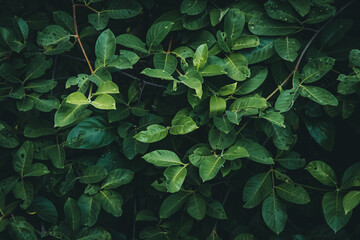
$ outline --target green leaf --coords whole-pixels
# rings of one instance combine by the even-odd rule
[[[283,199],[289,202],[297,204],[306,204],[310,202],[310,198],[307,192],[303,187],[296,185],[292,183],[283,183],[275,187],[277,195]]]
[[[146,131],[142,131],[135,135],[134,138],[139,141],[145,143],[152,143],[157,142],[163,139],[167,136],[168,132],[168,129],[161,125],[155,124],[154,124],[147,127]]]
[[[258,143],[254,142],[250,140],[242,140],[241,142],[241,146],[245,148],[250,156],[250,159],[256,162],[263,164],[274,164],[274,161],[267,149]]]
[[[142,10],[142,8],[140,4],[136,1],[118,0],[114,1],[111,1],[108,9],[104,10],[108,15],[110,18],[115,19],[124,19],[131,18],[140,14]]]
[[[103,12],[99,12],[97,13],[93,13],[88,15],[88,22],[98,31],[103,29],[107,26],[109,18],[108,14]]]
[[[309,0],[304,0],[300,2],[296,0],[289,0],[290,3],[299,14],[303,17],[309,13],[311,6],[311,1]]]
[[[32,58],[30,63],[28,64],[27,64],[25,77],[24,82],[25,82],[28,80],[39,78],[45,74],[46,70],[50,68],[52,64],[52,59],[46,60],[46,57],[43,55],[37,55],[33,58]]]
[[[32,184],[28,181],[20,181],[16,183],[13,189],[13,193],[15,197],[15,198],[23,200],[23,203],[20,204],[20,207],[24,209],[26,209],[29,207],[33,200],[34,194],[34,189]]]
[[[98,239],[105,240],[111,240],[112,238],[109,232],[106,231],[102,228],[98,227],[94,226],[96,227],[89,228],[85,227],[80,230],[77,234],[76,236],[76,240],[100,240]]]
[[[226,134],[230,133],[234,128],[234,127],[233,123],[231,123],[226,115],[225,114],[220,116],[215,116],[213,119],[213,120],[215,127]]]
[[[166,72],[165,70],[157,69],[146,68],[140,73],[147,76],[157,78],[168,80],[176,80],[176,79],[172,77],[170,73]]]
[[[247,48],[252,48],[256,47],[260,45],[260,41],[258,36],[254,35],[248,35],[246,36],[241,36],[233,41],[231,49],[234,50],[239,50]]]
[[[328,57],[322,57],[311,61],[307,63],[304,67],[302,72],[303,78],[302,82],[307,83],[311,83],[316,81],[322,78],[332,69],[335,62],[335,59]]]
[[[97,194],[93,196],[88,196],[84,194],[82,194],[78,200],[78,204],[80,209],[81,215],[81,225],[90,227],[94,225],[97,221],[98,217],[101,207],[101,203],[99,195]]]
[[[71,130],[67,137],[67,146],[77,149],[95,149],[100,148],[109,144],[115,140],[116,134],[108,125],[106,121],[103,117],[99,116],[88,118],[77,125]]]
[[[100,190],[101,189],[113,189],[123,185],[128,184],[132,180],[134,176],[134,172],[130,170],[126,169],[119,168],[111,171],[109,173],[107,177],[101,186]]]
[[[13,16],[12,23],[13,27],[18,36],[21,38],[25,44],[28,37],[29,32],[29,28],[27,22],[21,18],[16,16],[14,18]]]
[[[131,160],[132,159],[138,154],[145,154],[149,146],[149,144],[140,142],[133,138],[133,136],[127,136],[124,140],[122,149],[124,154],[127,158]]]
[[[235,160],[240,158],[249,157],[250,157],[249,153],[247,151],[244,147],[238,146],[232,146],[226,151],[225,152],[222,156],[225,160]]]
[[[1,124],[3,128],[0,131],[0,146],[6,148],[14,148],[18,146],[19,144],[19,140],[14,130],[8,125],[4,122],[0,121],[0,125]]]
[[[13,167],[16,173],[17,172],[23,178],[25,174],[31,170],[31,165],[32,165],[34,149],[33,143],[29,141],[25,141],[22,145],[17,151],[14,155],[13,163]]]
[[[287,218],[286,205],[276,196],[277,195],[273,192],[270,196],[265,199],[262,205],[262,215],[264,220],[266,224],[274,233],[279,234],[284,230],[286,224]]]
[[[272,136],[274,145],[279,149],[289,151],[292,146],[295,142],[296,139],[294,139],[292,130],[291,130],[290,126],[280,126],[274,123],[271,123],[264,126],[270,126],[266,129],[270,131],[269,132],[270,136]]]
[[[212,157],[212,153],[211,150],[206,147],[198,147],[200,148],[196,148],[190,156],[189,154],[189,159],[192,165],[199,167],[203,160],[207,158],[208,157]]]
[[[193,119],[187,116],[183,116],[179,117],[176,117],[172,120],[171,125],[172,125],[170,129],[170,134],[175,135],[183,135],[191,132],[199,128],[196,124]]]
[[[114,94],[119,93],[119,89],[117,85],[111,81],[105,81],[100,84],[97,90],[93,95],[93,96],[103,94]]]
[[[246,203],[242,206],[245,208],[253,208],[260,204],[272,191],[272,184],[270,174],[269,172],[265,173],[261,173],[254,176],[249,179],[248,180],[245,184],[243,192],[243,201]]]
[[[68,31],[72,33],[74,33],[74,26],[73,17],[69,14],[67,12],[61,11],[55,11],[54,13],[53,11],[53,16],[55,23],[59,25]]]
[[[221,96],[225,96],[233,94],[236,91],[237,83],[236,81],[235,83],[222,86],[218,91],[218,94]]]
[[[352,49],[350,52],[349,56],[349,60],[354,66],[359,67],[360,67],[360,50],[358,49]]]
[[[178,211],[184,204],[189,195],[189,193],[182,192],[179,192],[172,194],[165,199],[162,203],[160,207],[159,215],[161,219],[168,218]]]
[[[217,129],[213,128],[209,131],[208,139],[211,147],[215,150],[219,149],[222,150],[231,146],[234,142],[236,138],[236,134],[234,130],[233,130],[227,134]]]
[[[251,18],[248,24],[248,25],[250,32],[256,35],[269,36],[284,36],[289,35],[297,31],[301,28],[299,25],[285,23],[278,21],[273,20],[265,15],[258,15]]]
[[[147,53],[146,44],[141,40],[137,37],[131,34],[123,34],[116,37],[116,43],[132,49],[142,52]]]
[[[255,239],[253,234],[247,233],[243,233],[238,235],[233,239],[236,240],[253,240]]]
[[[216,155],[218,156],[212,156],[206,157],[203,159],[199,168],[199,174],[203,182],[213,179],[217,174],[221,168],[224,164],[225,163],[225,159],[223,159],[221,155]]]
[[[55,45],[65,41],[68,41],[70,38],[70,33],[60,26],[58,25],[50,25],[45,28],[45,29],[38,33],[37,38],[37,42],[39,46],[45,47],[51,45]]]
[[[116,109],[116,103],[114,98],[108,94],[101,94],[96,97],[95,100],[91,101],[90,104],[95,107],[99,109],[105,110],[109,110]]]
[[[21,240],[38,240],[37,236],[36,236],[34,227],[31,224],[24,220],[20,219],[11,219],[8,226],[10,237],[11,235],[12,239]]]
[[[210,106],[209,117],[211,118],[218,115],[222,114],[226,109],[226,101],[222,98],[215,95],[213,95],[210,99]]]
[[[221,21],[228,11],[229,10],[228,8],[223,10],[221,9],[215,8],[210,11],[210,18],[211,24],[213,27],[217,25],[217,24],[221,22]]]
[[[146,37],[146,41],[148,48],[149,46],[149,51],[151,51],[153,47],[154,47],[160,44],[171,30],[171,29],[174,24],[174,22],[166,21],[161,21],[163,22],[159,22],[152,25],[147,32]]]
[[[110,73],[105,67],[100,65],[95,71],[93,74],[88,77],[88,81],[89,80],[94,83],[98,86],[100,86],[100,84],[107,81],[111,81],[112,77]],[[112,59],[109,59],[109,66],[112,62],[111,60],[114,58],[110,58]],[[97,64],[97,63],[101,63],[100,61],[96,61],[96,66]]]
[[[314,6],[311,7],[310,11],[306,16],[305,21],[301,22],[303,23],[310,24],[314,24],[322,22],[326,20],[335,15],[336,11],[336,7],[332,6],[328,4],[317,3],[315,2]]]
[[[83,172],[81,177],[79,177],[81,183],[88,184],[96,183],[101,181],[101,180],[105,179],[108,174],[107,170],[103,167],[95,165],[94,165],[86,168]]]
[[[166,179],[166,187],[168,192],[173,193],[178,192],[181,188],[185,179],[187,174],[187,170],[186,166],[170,166],[164,171],[164,175]]]
[[[182,83],[190,88],[195,90],[197,98],[201,99],[203,94],[202,85],[203,80],[201,76],[198,72],[194,71],[192,72],[188,72],[187,74],[180,76],[179,77]]]
[[[178,62],[175,56],[171,55],[168,53],[155,53],[154,56],[153,60],[155,68],[164,70],[170,74],[174,73],[175,70],[177,66]]]
[[[136,217],[136,221],[158,221],[158,219],[153,211],[146,209],[142,210],[141,210],[137,213]]]
[[[186,209],[189,215],[197,220],[201,220],[205,217],[206,211],[206,203],[203,197],[199,194],[193,193],[189,198],[186,205]]]
[[[216,219],[220,219],[221,220],[226,219],[228,218],[222,204],[219,201],[215,200],[210,201],[212,202],[207,202],[206,209],[206,214]]]
[[[118,193],[114,191],[110,190],[104,190],[99,192],[101,204],[102,209],[103,209],[110,214],[111,214],[115,217],[120,217],[122,214],[122,208],[123,200],[122,196]]]
[[[193,16],[188,15],[184,15],[182,19],[183,21],[183,27],[188,30],[199,30],[205,27],[210,23],[209,18],[209,13],[207,9],[206,8],[203,12],[197,15]],[[206,39],[206,41],[209,41],[209,39]]]
[[[268,112],[261,116],[261,117],[265,119],[271,123],[279,127],[285,128],[286,126],[284,124],[285,118],[281,113],[275,112]]]
[[[201,70],[206,63],[208,58],[208,45],[206,44],[201,44],[196,50],[193,57],[193,64],[197,71],[199,71],[200,68]]]
[[[277,39],[275,42],[275,49],[279,56],[283,59],[287,61],[293,62],[297,57],[298,55],[297,51],[298,52],[300,48],[300,43],[296,38],[292,38],[286,37],[285,38]]]
[[[1,180],[0,183],[0,194],[4,197],[13,189],[15,184],[17,183],[18,179],[18,177],[16,176],[11,176]]]
[[[267,38],[264,37],[260,38],[260,45],[255,48],[243,50],[243,54],[247,59],[249,64],[251,64],[258,63],[270,58],[271,57],[275,54],[274,43],[274,38]]]
[[[88,99],[83,93],[79,92],[73,92],[75,93],[71,93],[66,99],[66,102],[70,104],[83,105],[88,105],[90,103]]]
[[[245,22],[245,16],[244,12],[240,11],[239,9],[233,8],[229,10],[225,16],[224,25],[224,32],[226,33],[228,40],[230,46],[232,46],[232,42],[240,36],[244,28]]]
[[[216,35],[218,42],[218,47],[220,48],[219,50],[220,52],[220,49],[227,53],[229,53],[231,51],[230,47],[226,42],[227,34],[218,30]]]
[[[218,65],[213,64],[211,65],[206,65],[200,72],[203,77],[212,76],[216,76],[226,74],[228,73],[222,67]]]
[[[250,78],[239,86],[236,90],[236,94],[241,95],[245,95],[254,91],[258,88],[260,87],[267,77],[268,73],[268,69],[265,67],[260,66],[256,66],[251,68],[250,69],[251,73]]]
[[[343,199],[343,207],[345,211],[345,215],[346,215],[350,212],[357,206],[360,204],[360,191],[351,191],[345,195]]]
[[[76,231],[80,229],[81,221],[81,215],[80,208],[77,202],[73,199],[69,197],[66,201],[64,205],[65,221],[71,228],[74,231]]]
[[[50,172],[46,165],[45,165],[41,163],[34,163],[36,164],[32,164],[29,170],[25,172],[24,177],[38,176],[42,176],[50,173]]]
[[[327,105],[336,106],[338,105],[338,101],[337,99],[332,93],[325,89],[320,87],[313,86],[309,86],[301,85],[300,91],[300,95],[304,97],[308,98],[313,101],[321,105]]]
[[[181,4],[180,8],[180,12],[184,14],[192,15],[196,15],[204,11],[206,7],[207,3],[207,0],[184,0]]]
[[[115,53],[116,46],[116,42],[115,37],[111,30],[107,29],[108,30],[103,31],[98,38],[95,45],[95,53],[97,60],[98,63],[99,61],[99,66],[101,66],[105,67],[109,62],[111,60]]]
[[[266,107],[267,107],[267,100],[264,98],[256,94],[257,95],[253,95],[242,97],[238,99],[237,99],[230,105],[229,110],[234,112],[238,112],[242,110],[253,109],[262,109]]]
[[[224,59],[227,73],[228,76],[234,80],[238,81],[242,81],[249,77],[250,75],[250,70],[248,67],[248,62],[246,58],[242,54],[238,53],[232,53]]]
[[[27,95],[33,102],[36,109],[42,112],[49,112],[55,109],[58,109],[60,104],[57,98],[53,97],[54,96],[49,96],[48,99],[40,99],[40,94],[35,93],[31,93],[33,94]]]
[[[360,173],[360,163],[358,162],[353,164],[347,168],[343,175],[341,188],[346,189],[347,189],[354,186],[360,186],[360,177],[359,179]]]
[[[275,103],[275,110],[282,112],[286,112],[290,110],[294,104],[295,102],[295,101],[299,95],[299,91],[296,89],[289,89],[281,92],[278,98]]]
[[[324,185],[332,187],[337,187],[337,178],[334,171],[330,166],[325,163],[321,161],[313,161],[308,163],[305,169],[315,178]]]
[[[295,23],[299,21],[296,17],[297,17],[296,11],[294,10],[290,4],[284,1],[278,0],[268,0],[264,5],[265,10],[268,16],[274,19],[282,21],[291,23]]]
[[[156,166],[163,167],[167,167],[179,165],[183,165],[183,164],[179,158],[174,152],[167,150],[157,150],[149,153],[148,153],[142,157],[144,160]]]
[[[343,206],[343,197],[344,199],[343,193],[341,193],[337,191],[338,192],[328,192],[324,194],[322,201],[322,207],[325,219],[330,228],[336,233],[347,224],[351,217],[352,213],[352,212],[349,213],[345,215],[345,212]]]
[[[69,125],[73,123],[78,120],[81,116],[85,115],[86,111],[90,111],[86,109],[88,105],[77,105],[66,103],[66,101],[63,101],[58,109],[55,114],[54,123],[55,127],[64,127]]]
[[[313,139],[322,147],[326,150],[330,152],[331,152],[334,146],[335,142],[335,127],[332,121],[326,120],[321,120],[306,119],[305,121],[306,127],[308,130]]]
[[[57,82],[53,80],[55,79],[46,80],[40,79],[42,80],[36,80],[32,81],[28,84],[26,85],[25,89],[29,89],[28,88],[32,89],[36,92],[41,93],[46,93],[55,88],[57,84]]]
[[[32,207],[39,217],[40,218],[45,221],[51,223],[55,224],[57,222],[58,218],[58,213],[56,208],[52,202],[48,199],[44,197],[38,196],[36,197],[35,197],[32,203]]]
[[[286,156],[276,159],[276,161],[280,163],[281,166],[287,169],[291,170],[295,170],[304,167],[306,163],[306,160],[302,158],[301,158],[299,154],[295,152],[289,152]]]

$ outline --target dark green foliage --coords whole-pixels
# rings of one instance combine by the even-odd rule
[[[360,119],[360,50],[358,1],[301,0],[211,0],[79,0],[75,1],[3,0],[0,4],[0,239],[26,240],[49,239],[76,240],[123,240],[130,239],[163,240],[340,239],[359,239],[360,169],[359,159]]]

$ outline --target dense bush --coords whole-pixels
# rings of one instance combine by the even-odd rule
[[[1,0],[0,21],[0,239],[28,240],[41,239],[115,239],[183,240],[224,239],[238,240],[255,239],[360,239],[357,205],[360,201],[360,165],[359,161],[360,113],[359,109],[360,73],[359,2],[326,0],[241,0],[235,1],[205,0],[162,1],[148,0],[85,0],[81,1]]]

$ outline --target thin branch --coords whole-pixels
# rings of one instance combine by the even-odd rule
[[[139,78],[131,74],[121,71],[118,71],[122,74],[126,76],[135,80],[137,80],[143,82],[144,85],[146,85],[162,88],[166,88],[166,86],[161,85],[149,82]]]
[[[134,198],[134,206],[133,219],[134,217],[133,222],[132,235],[132,239],[135,240],[136,238],[136,221],[137,209],[137,205],[136,198]]]
[[[94,71],[88,58],[81,41],[79,36],[78,31],[76,17],[76,6],[80,5],[78,4],[73,4],[73,13],[74,25],[75,33],[75,37],[77,40],[82,51],[88,65],[91,73],[92,75],[94,72]],[[73,3],[73,0],[72,1]]]
[[[294,73],[294,71],[292,71],[288,76],[278,87],[279,88],[277,88],[265,99],[268,100],[276,93],[277,93],[278,90],[282,87],[283,87],[283,86],[291,77]]]
[[[269,100],[273,95],[279,91],[280,87],[282,87],[290,78],[298,69],[301,62],[306,53],[310,46],[321,31],[330,23],[342,12],[356,0],[352,0],[346,4],[338,11],[327,21],[322,26],[322,27],[317,30],[309,41],[306,45],[301,54],[293,70],[287,78],[281,83],[279,87],[274,90],[266,99],[267,100]]]
[[[80,61],[85,62],[86,62],[86,60],[82,58],[76,57],[71,55],[65,54],[60,54],[61,56],[69,58]],[[90,60],[88,60],[92,63],[94,63],[94,61]]]
[[[55,80],[56,70],[58,59],[58,55],[56,55],[55,58],[53,67],[52,76],[51,78],[54,80]],[[50,94],[52,97],[53,93],[53,89],[51,89]]]

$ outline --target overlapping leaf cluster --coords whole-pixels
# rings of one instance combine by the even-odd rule
[[[5,0],[1,2],[0,21],[0,238],[17,240],[54,239],[74,240],[83,239],[183,239],[314,239],[321,238],[358,239],[360,235],[354,215],[358,214],[360,201],[360,167],[356,151],[337,154],[338,150],[358,139],[335,138],[335,131],[344,131],[352,137],[359,137],[360,42],[356,32],[360,19],[355,10],[360,5],[355,1],[335,3],[331,0],[210,1],[206,0],[156,1],[95,0],[46,2],[42,1]]]

